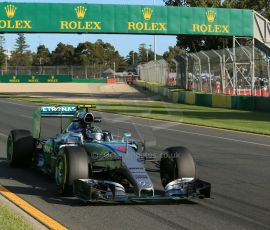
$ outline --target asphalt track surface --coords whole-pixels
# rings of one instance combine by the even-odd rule
[[[116,135],[126,131],[133,132],[134,136],[146,139],[149,147],[148,152],[157,154],[163,149],[170,146],[182,145],[188,147],[193,153],[197,163],[197,173],[199,177],[212,183],[212,199],[196,200],[192,202],[181,202],[177,204],[166,204],[160,203],[153,205],[121,205],[99,204],[88,206],[83,205],[80,201],[75,198],[58,196],[52,179],[32,169],[10,169],[5,160],[6,156],[6,138],[10,130],[15,128],[26,129],[31,129],[31,116],[37,106],[29,103],[0,99],[0,184],[15,193],[34,206],[70,229],[125,229],[129,230],[134,229],[238,229],[270,229],[270,137],[198,127],[172,123],[142,119],[110,114],[102,114],[104,121],[100,126],[112,131]],[[158,192],[161,188],[159,174],[149,163],[150,175]],[[47,123],[43,130],[46,134],[59,127],[58,123]]]

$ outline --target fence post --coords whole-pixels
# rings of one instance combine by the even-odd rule
[[[186,56],[186,67],[185,71],[186,75],[186,83],[185,87],[187,87],[184,89],[188,89],[188,81],[189,77],[188,66],[189,65],[188,56]],[[193,84],[194,86],[193,79],[193,73],[192,75],[191,78],[192,76],[191,82],[192,80],[192,91],[193,89]]]
[[[87,79],[88,78],[87,73],[87,66],[85,64],[85,79]]]
[[[210,92],[212,93],[213,92],[212,87],[211,72],[211,68],[210,59],[208,55],[202,51],[201,52],[207,59],[208,63],[208,67],[209,81]]]
[[[71,66],[71,75],[73,79],[74,77],[74,73],[73,66]]]
[[[199,73],[200,87],[200,91],[202,91],[202,82],[201,67],[201,60],[198,56],[193,53],[193,54],[190,55],[194,57],[196,57],[194,58],[198,60],[199,68]]]
[[[223,49],[222,56],[222,64],[223,76],[224,78],[222,79],[223,85],[223,94],[225,94],[225,89],[227,88],[226,81],[226,56],[225,52],[226,53],[225,49]]]
[[[178,62],[174,59],[171,60],[175,63],[176,67],[176,85],[178,85],[179,79],[179,66]]]
[[[237,94],[237,89],[236,82],[237,78],[236,63],[236,39],[234,35],[233,38],[233,94]]]
[[[188,70],[188,66],[189,62],[188,61],[188,57],[186,53],[184,57],[184,55],[179,56],[178,61],[178,63],[175,59],[175,61],[177,68],[177,79],[179,86],[187,90],[188,88],[188,75],[189,77]],[[179,69],[179,64],[181,61],[181,65]],[[184,71],[180,69],[180,68],[184,69]],[[193,82],[193,79],[190,80]],[[179,77],[180,74],[180,79]]]
[[[252,41],[252,61],[251,59],[252,66],[251,81],[251,95],[254,96],[255,90],[255,40],[253,36]]]
[[[270,59],[268,59],[267,65],[268,69],[267,67],[268,77],[268,97],[270,97]]]
[[[215,50],[211,50],[219,57],[220,61],[220,65],[221,81],[222,92],[224,95],[224,91],[225,89],[224,90],[225,82],[224,83],[225,75],[224,77],[225,73],[224,67],[222,61],[223,63],[222,56]]]

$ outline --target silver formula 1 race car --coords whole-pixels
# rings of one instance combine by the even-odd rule
[[[27,166],[31,165],[48,174],[55,178],[56,188],[61,195],[72,193],[80,199],[86,202],[107,201],[128,202],[143,201],[166,200],[176,200],[194,198],[210,198],[211,184],[201,180],[196,177],[196,166],[190,151],[184,147],[171,147],[164,150],[158,163],[161,181],[165,191],[160,195],[156,195],[154,186],[143,163],[148,160],[143,154],[145,147],[144,143],[133,139],[130,133],[124,133],[121,139],[115,139],[110,131],[100,129],[94,123],[101,122],[101,118],[95,117],[90,110],[93,106],[42,106],[34,113],[33,120],[33,135],[28,130],[12,130],[9,135],[7,143],[7,156],[11,166],[16,167]],[[66,126],[61,128],[61,132],[53,138],[49,138],[41,139],[41,122],[43,117],[56,118],[69,118],[70,120]]]

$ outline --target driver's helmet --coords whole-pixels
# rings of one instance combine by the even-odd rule
[[[92,127],[86,131],[86,135],[89,139],[94,140],[101,141],[103,139],[103,135],[102,131],[94,127]]]

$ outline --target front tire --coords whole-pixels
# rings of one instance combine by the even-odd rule
[[[30,131],[26,130],[12,130],[9,135],[8,137],[7,144],[7,158],[11,167],[18,167],[27,166],[31,163],[33,155],[34,149],[34,140],[32,136]]]
[[[56,167],[55,172],[55,176],[56,188],[60,195],[70,195],[72,192],[72,188],[74,180],[79,179],[89,179],[88,156],[84,148],[77,146],[66,146],[61,149],[57,157]]]
[[[163,152],[165,152],[162,156],[160,163],[160,173],[161,181],[163,186],[166,187],[167,184],[177,179],[184,178],[196,178],[196,167],[195,162],[190,151],[187,148],[183,147],[170,147],[172,148],[168,148]]]

